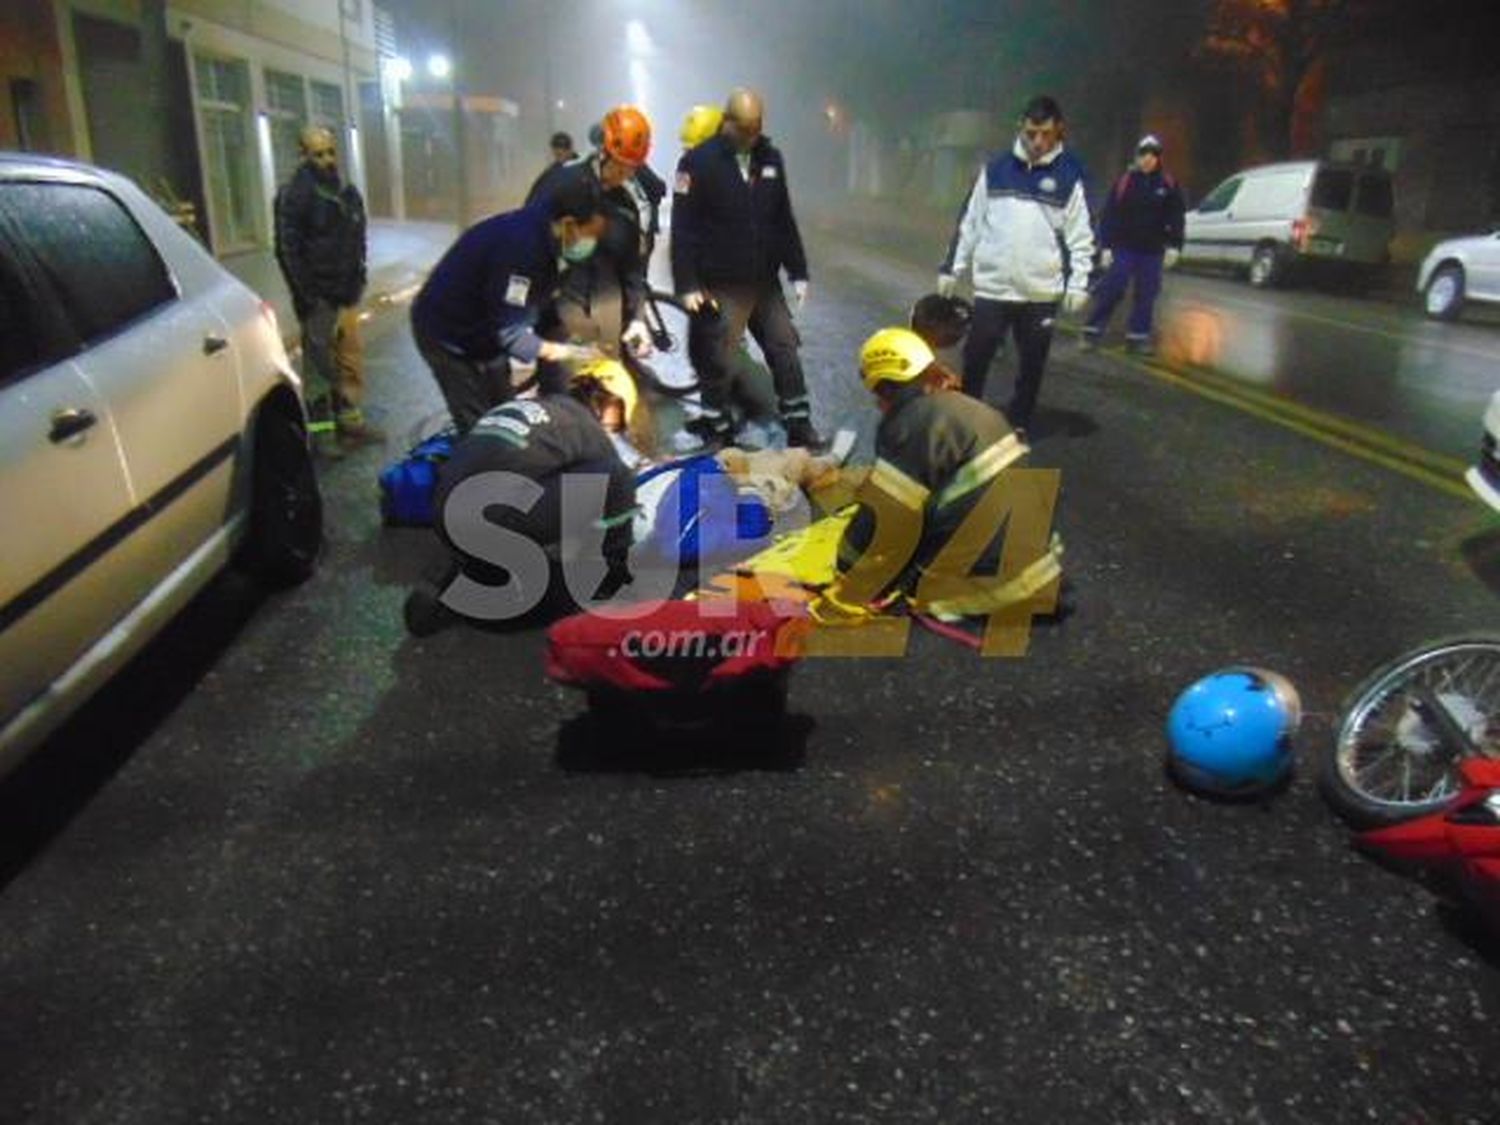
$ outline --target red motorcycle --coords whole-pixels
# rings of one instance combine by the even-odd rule
[[[1356,844],[1379,858],[1428,877],[1436,890],[1473,907],[1500,934],[1500,637],[1470,636],[1439,641],[1408,653],[1377,670],[1352,694],[1323,765],[1321,784],[1325,797],[1348,821],[1366,830],[1357,835]]]
[[[1493,932],[1500,933],[1500,760],[1470,759],[1460,763],[1459,770],[1464,788],[1444,811],[1360,834],[1356,843],[1385,861],[1417,869],[1434,883],[1434,889],[1474,908]]]

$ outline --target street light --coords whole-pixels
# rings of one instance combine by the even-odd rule
[[[445,55],[437,53],[430,55],[427,64],[428,72],[434,78],[440,80],[447,80],[452,73],[452,65],[450,59]]]

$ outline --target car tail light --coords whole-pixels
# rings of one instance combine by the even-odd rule
[[[1292,225],[1292,239],[1295,246],[1300,250],[1305,250],[1312,237],[1318,233],[1319,226],[1316,218],[1303,218],[1294,221]]]

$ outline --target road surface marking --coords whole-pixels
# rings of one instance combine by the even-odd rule
[[[1418,448],[1391,440],[1393,452],[1384,452],[1350,436],[1322,428],[1311,419],[1297,417],[1295,413],[1254,401],[1241,393],[1242,388],[1219,388],[1163,367],[1132,360],[1131,365],[1167,383],[1202,397],[1256,416],[1363,460],[1389,469],[1456,498],[1474,500],[1473,494],[1460,475],[1422,464],[1420,460],[1438,456]],[[1413,452],[1421,454],[1421,459],[1408,456]]]

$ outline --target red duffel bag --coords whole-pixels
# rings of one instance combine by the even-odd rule
[[[712,604],[681,600],[664,602],[642,616],[621,619],[583,613],[562,620],[549,627],[546,672],[556,682],[584,690],[596,712],[643,714],[659,724],[675,727],[700,727],[723,721],[777,720],[784,712],[790,670],[798,658],[797,631],[806,627],[802,619],[784,617],[763,600]]]

